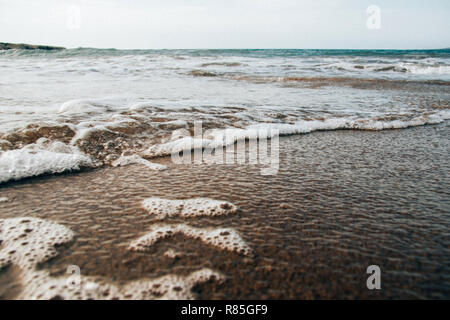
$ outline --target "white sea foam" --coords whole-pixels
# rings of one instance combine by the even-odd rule
[[[146,150],[143,154],[146,156],[152,157],[165,156],[169,155],[174,152],[179,152],[199,148],[199,149],[208,147],[212,141],[208,139],[197,139],[190,137],[183,137],[183,138],[165,143],[152,146]]]
[[[145,159],[144,159],[137,155],[133,155],[129,156],[122,156],[116,160],[112,162],[113,167],[121,166],[125,166],[133,164],[140,164],[144,165],[150,169],[153,170],[166,170],[167,166],[155,163],[153,163]]]
[[[126,99],[114,98],[116,99],[108,98],[103,99],[78,99],[70,100],[62,104],[59,109],[58,113],[67,115],[69,114],[74,115],[93,114],[100,113],[104,113],[108,111],[117,110],[122,103],[126,103]]]
[[[220,282],[224,280],[224,275],[207,268],[203,268],[186,276],[182,276],[171,274],[153,279],[141,279],[127,282],[123,285],[116,285],[101,277],[68,275],[56,277],[52,277],[47,271],[22,272],[23,290],[19,295],[17,299],[34,300],[62,299],[69,300],[85,300],[89,299],[100,300],[108,300],[112,299],[127,300],[191,300],[195,298],[191,290],[196,285],[211,280],[215,280]]]
[[[166,156],[189,150],[209,148],[218,148],[233,144],[237,141],[248,139],[255,139],[259,137],[270,138],[277,134],[281,136],[285,135],[302,134],[318,131],[347,129],[358,130],[371,130],[376,131],[390,129],[399,129],[430,124],[438,124],[450,119],[450,110],[443,110],[439,111],[426,113],[406,120],[401,119],[395,120],[379,120],[376,118],[364,118],[348,117],[332,118],[321,120],[299,120],[292,124],[282,123],[258,123],[249,125],[246,129],[234,128],[210,130],[204,133],[203,138],[199,137],[189,137],[177,135],[178,139],[164,143],[153,145],[148,148],[144,153],[147,157],[155,157]]]
[[[0,197],[0,203],[7,202],[9,199],[6,197]]]
[[[405,68],[407,72],[409,72],[413,74],[424,75],[449,75],[450,73],[450,66],[436,65],[429,66],[425,65],[419,65],[401,64],[401,67]]]
[[[400,76],[407,78],[408,74],[419,75],[426,75],[435,78],[439,78],[439,76],[446,76],[450,75],[450,66],[444,62],[445,60],[428,59],[412,61],[402,61],[389,59],[377,62],[361,62],[360,59],[344,61],[342,59],[336,60],[332,59],[329,63],[319,64],[318,67],[324,71],[334,70],[336,72],[346,72],[350,74],[356,71],[370,77],[374,75],[374,72]]]
[[[41,263],[55,256],[57,253],[53,246],[71,241],[74,235],[72,231],[66,227],[57,223],[36,218],[28,217],[20,218],[0,219],[0,240],[2,244],[0,251],[0,268],[4,267],[9,264],[15,264],[26,270],[33,270],[37,264]]]
[[[135,251],[145,251],[147,247],[151,246],[160,240],[174,235],[175,234],[180,233],[187,237],[198,239],[208,244],[219,248],[223,250],[234,251],[246,255],[251,254],[252,250],[242,238],[236,230],[232,228],[198,228],[190,226],[186,224],[154,224],[145,235],[131,242],[128,249]]]
[[[74,233],[66,227],[55,222],[29,217],[0,219],[0,240],[2,244],[0,251],[0,269],[12,264],[19,267],[22,290],[16,298],[21,299],[134,299],[193,299],[192,287],[200,283],[213,279],[221,281],[225,278],[219,273],[206,268],[194,272],[186,276],[168,275],[153,279],[141,279],[127,282],[122,285],[116,285],[101,277],[85,276],[78,274],[65,275],[56,277],[51,276],[47,270],[37,268],[38,264],[44,262],[58,254],[53,246],[73,241]]]
[[[143,201],[142,205],[149,213],[154,215],[160,219],[173,216],[189,217],[204,216],[215,216],[232,214],[237,211],[237,207],[233,204],[225,201],[221,201],[207,198],[196,198],[184,200],[173,200],[158,198],[148,198]]]
[[[234,128],[220,129],[216,129],[210,130],[205,134],[203,138],[184,137],[164,143],[154,145],[148,148],[143,154],[149,157],[155,157],[166,156],[184,151],[195,150],[195,149],[216,148],[223,147],[234,143],[239,140],[249,139],[255,139],[259,137],[271,138],[277,132],[270,130],[277,128],[274,126],[255,127],[251,126],[247,129]]]
[[[259,130],[263,129],[270,130],[277,129],[280,135],[287,135],[309,133],[314,131],[327,130],[349,129],[360,130],[372,130],[376,131],[390,129],[399,129],[416,126],[420,126],[430,124],[438,124],[450,119],[450,110],[444,110],[436,112],[422,115],[406,120],[378,120],[374,119],[336,118],[324,119],[326,120],[299,121],[294,124],[256,124],[248,127],[249,130]]]
[[[60,173],[65,171],[78,170],[82,167],[92,165],[91,159],[87,156],[83,154],[75,147],[66,145],[60,142],[48,142],[48,140],[42,138],[34,144],[28,145],[21,149],[6,151],[0,154],[0,183],[12,180],[17,180],[28,177],[36,176],[48,173]]]

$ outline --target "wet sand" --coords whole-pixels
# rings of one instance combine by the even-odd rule
[[[257,299],[450,298],[450,196],[450,124],[445,124],[375,132],[346,130],[321,132],[280,138],[280,169],[277,175],[261,176],[258,166],[242,165],[175,165],[167,158],[158,161],[170,167],[165,171],[153,171],[141,165],[99,169],[85,172],[42,177],[4,184],[0,188],[1,197],[7,197],[8,201],[0,203],[0,218],[29,216],[52,220],[71,228],[76,233],[74,242],[58,247],[59,255],[41,266],[56,275],[64,274],[68,265],[79,265],[82,275],[103,276],[115,283],[170,274],[184,275],[205,267],[224,273],[226,281],[219,283],[212,281],[196,286],[193,291],[199,299]],[[142,208],[141,201],[149,197],[176,199],[206,197],[230,202],[239,207],[238,213],[228,216],[189,218],[166,217],[163,223],[186,223],[195,227],[231,227],[237,230],[254,252],[249,256],[222,250],[197,240],[179,235],[158,242],[144,252],[134,252],[127,249],[130,242],[143,235],[154,223],[161,222]],[[12,266],[0,270],[0,297],[13,299],[20,290],[20,279]],[[371,291],[366,288],[366,267],[373,264],[380,265],[382,273],[382,289]],[[163,254],[170,248],[182,254],[172,259]]]

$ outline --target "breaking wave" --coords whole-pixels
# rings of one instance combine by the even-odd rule
[[[292,112],[264,112],[256,117],[251,111],[240,108],[223,109],[221,114],[217,108],[184,108],[172,110],[165,110],[143,104],[130,106],[128,111],[113,114],[109,118],[75,123],[67,122],[52,126],[37,124],[24,129],[14,131],[1,137],[0,144],[3,150],[0,154],[0,183],[43,174],[77,170],[88,167],[98,167],[106,165],[117,166],[132,164],[144,165],[151,170],[163,170],[167,167],[145,160],[157,157],[169,156],[173,153],[196,148],[216,148],[232,144],[239,140],[253,138],[258,131],[276,132],[280,135],[302,134],[326,130],[371,130],[402,129],[408,127],[442,123],[450,118],[450,111],[447,106],[418,114],[396,114],[368,117],[352,116],[330,117],[313,117],[306,119],[292,117]],[[92,110],[104,107],[95,103],[91,104],[85,101],[73,102],[64,104],[60,109],[65,109],[67,105],[74,105],[77,112],[85,109],[90,115]],[[192,136],[194,123],[201,119],[204,131],[200,139]],[[180,119],[182,113],[185,120]]]
[[[381,50],[129,50],[78,48],[58,51],[24,50],[9,50],[0,52],[0,183],[44,174],[78,170],[88,167],[140,165],[149,170],[162,170],[167,168],[149,161],[152,157],[166,156],[177,150],[184,150],[199,145],[205,148],[219,147],[253,135],[258,130],[276,130],[282,135],[307,133],[319,130],[385,130],[440,123],[449,119],[450,99],[450,53],[449,49],[403,51]],[[194,125],[201,121],[204,133],[202,138],[194,137]]]

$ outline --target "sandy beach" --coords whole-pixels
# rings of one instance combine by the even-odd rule
[[[214,270],[224,276],[222,281],[209,280],[191,287],[193,296],[199,299],[315,299],[448,298],[450,294],[447,279],[450,255],[448,246],[449,214],[449,124],[443,124],[377,132],[348,130],[317,132],[280,138],[280,167],[277,175],[262,176],[257,165],[175,165],[167,157],[153,161],[168,166],[168,170],[156,171],[139,164],[27,179],[0,185],[0,193],[7,199],[0,204],[0,217],[4,219],[27,216],[56,222],[74,231],[74,239],[57,247],[58,255],[38,265],[38,270],[47,270],[51,278],[66,275],[69,264],[79,266],[82,276],[102,277],[102,281],[119,286],[134,280],[153,279],[169,274],[188,275],[202,268]],[[206,228],[233,228],[252,251],[248,254],[240,254],[180,233],[163,239],[139,252],[129,250],[130,243],[161,223]],[[236,213],[220,216],[179,217],[158,217],[143,208],[142,201],[152,197],[171,199],[188,199],[198,197],[227,201],[238,208]],[[17,298],[24,286],[20,268],[13,265],[0,272],[0,298]],[[372,264],[383,266],[383,290],[369,291],[366,286],[366,267]]]

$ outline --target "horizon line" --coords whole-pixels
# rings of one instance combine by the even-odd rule
[[[33,44],[22,42],[4,42],[0,41],[0,43],[5,44],[24,45],[41,46],[56,47],[66,49],[88,49],[111,50],[178,50],[349,50],[372,51],[379,51],[383,50],[398,51],[411,51],[418,50],[425,51],[442,50],[446,50],[450,49],[450,46],[446,47],[436,48],[341,48],[310,48],[288,47],[240,47],[218,48],[211,47],[183,48],[128,48],[106,47],[79,46],[75,47],[65,47],[60,45],[40,44]]]
[[[395,48],[397,49],[391,48],[308,48],[286,47],[262,47],[258,48],[248,47],[241,47],[219,48],[209,48],[205,47],[195,48],[127,48],[105,47],[101,47],[80,46],[76,47],[68,47],[64,49],[89,49],[112,50],[357,50],[364,51],[362,50],[373,51],[377,50],[379,51],[383,50],[400,51],[408,51],[419,50],[423,51],[442,50],[449,50],[450,46],[441,48]]]

